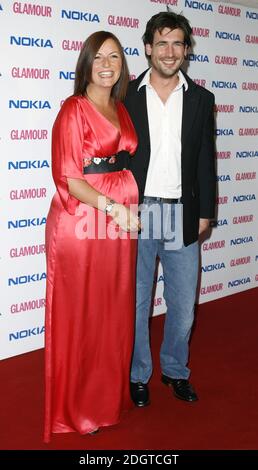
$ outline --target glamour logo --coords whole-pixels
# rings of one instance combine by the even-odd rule
[[[245,195],[237,195],[233,196],[233,202],[242,202],[256,200],[256,198],[255,194],[249,194]]]
[[[66,71],[68,72],[63,71],[59,71],[59,79],[72,80],[76,79],[75,78],[75,72],[73,71]]]
[[[239,128],[239,136],[257,136],[258,134],[258,128]]]
[[[230,175],[228,174],[226,175],[217,175],[217,181],[220,182],[224,182],[231,181]]]
[[[215,135],[218,136],[229,136],[234,135],[233,129],[215,129]]]
[[[70,10],[61,10],[61,18],[72,20],[82,21],[91,22],[100,22],[99,16],[95,13],[91,13],[78,11]]]
[[[209,11],[213,12],[213,9],[212,4],[208,3],[200,2],[199,1],[185,0],[185,7],[201,10],[205,11]]]
[[[220,104],[216,105],[215,103],[215,112],[232,113],[234,112],[234,105],[230,104]]]
[[[231,157],[231,151],[218,151],[220,152],[216,152],[215,155],[217,159],[230,159]]]
[[[35,299],[23,302],[19,304],[12,304],[10,308],[10,312],[13,314],[20,313],[27,311],[33,310],[45,307],[46,303],[44,298],[39,298],[41,299]]]
[[[33,100],[35,101],[29,100],[9,100],[9,108],[22,109],[35,109],[39,110],[49,108],[47,109],[51,109],[51,107],[49,101]]]
[[[246,18],[251,19],[258,20],[258,12],[246,11]]]
[[[244,237],[240,237],[233,239],[230,240],[230,246],[234,246],[243,244],[252,243],[254,241],[252,237],[253,236],[246,236]]]
[[[135,55],[139,56],[140,55],[138,49],[136,48],[129,47],[125,47],[123,48],[125,55],[129,55],[131,56]]]
[[[223,290],[223,283],[218,283],[210,285],[201,287],[200,292],[201,295],[204,295],[216,292]]]
[[[223,205],[228,203],[228,196],[218,196],[216,200],[216,204],[219,205]]]
[[[30,47],[38,47],[45,48],[47,47],[54,48],[50,39],[36,38],[30,37],[16,36],[10,36],[10,44],[13,45],[23,46]]]
[[[258,60],[250,59],[243,59],[242,65],[244,66],[251,67],[258,67]]]
[[[217,220],[211,220],[209,224],[210,227],[220,227],[226,225],[228,225],[228,223],[227,219],[219,219]]]
[[[17,190],[11,190],[10,193],[10,198],[11,200],[28,199],[32,199],[45,198],[47,194],[47,190],[44,186],[43,188],[33,188]]]
[[[205,88],[206,86],[206,80],[204,79],[194,78],[196,79],[193,79],[194,82],[199,85]]]
[[[242,88],[243,90],[252,91],[258,91],[258,83],[256,82],[243,82],[242,84]]]
[[[44,272],[42,273],[38,273],[20,276],[18,276],[14,278],[9,278],[8,281],[8,287],[13,286],[25,284],[33,282],[38,282],[46,279],[46,273]]]
[[[240,41],[240,37],[239,34],[226,32],[225,31],[221,32],[222,31],[216,31],[215,34],[215,38],[222,39],[230,40],[235,41]]]
[[[9,336],[9,341],[18,340],[33,336],[43,334],[45,330],[45,328],[44,326],[40,326],[25,330],[21,330],[14,333],[10,333]]]
[[[210,29],[201,27],[193,27],[192,30],[192,35],[195,36],[202,37],[206,38],[209,37],[210,33]]]
[[[246,35],[245,38],[245,42],[247,43],[254,44],[258,44],[258,36],[252,35]]]
[[[253,214],[248,214],[250,215],[245,215],[237,216],[233,217],[232,221],[234,225],[235,224],[248,223],[253,222],[254,218]]]
[[[231,288],[238,287],[240,285],[244,285],[251,282],[251,281],[250,277],[245,277],[247,278],[242,278],[231,281],[228,282],[228,287]]]
[[[256,106],[241,106],[240,104],[239,108],[239,112],[248,113],[258,113],[258,107]]]
[[[220,249],[225,248],[225,240],[218,240],[220,241],[208,242],[203,243],[202,247],[203,251],[210,251],[216,249]]]
[[[237,89],[237,85],[236,82],[216,81],[213,80],[212,83],[212,88],[222,88],[233,89]]]
[[[46,224],[46,218],[44,217],[40,218],[22,219],[17,219],[12,221],[8,221],[8,229],[18,229],[22,228],[35,227],[40,226]]]
[[[177,6],[178,2],[178,0],[150,0],[150,2],[162,4],[173,6]]]
[[[83,41],[79,41],[63,40],[62,43],[62,49],[65,50],[80,51],[83,45]]]
[[[251,257],[249,256],[245,257],[238,258],[232,259],[231,258],[230,265],[231,267],[235,267],[240,265],[249,264],[251,261]]]
[[[38,5],[33,4],[29,3],[15,2],[13,4],[13,11],[14,13],[30,15],[46,17],[51,17],[52,15],[52,8],[48,6]]]
[[[236,66],[238,62],[238,61],[237,57],[227,56],[222,56],[216,55],[215,58],[215,63],[221,65],[229,65]]]
[[[32,256],[42,254],[44,254],[46,250],[45,249],[45,244],[37,244],[39,245],[22,246],[24,247],[16,248],[11,248],[9,253],[11,258],[23,257],[26,256]]]
[[[240,17],[241,15],[241,9],[239,8],[232,7],[223,5],[219,5],[218,8],[218,13],[226,15]]]
[[[48,137],[48,130],[46,129],[24,129],[20,130],[16,129],[12,129],[10,133],[10,136],[11,140],[46,140]]]
[[[225,269],[226,266],[225,266],[224,262],[219,263],[213,264],[212,264],[204,266],[202,266],[201,271],[204,272],[210,272],[216,270]]]
[[[197,62],[208,62],[209,64],[209,59],[207,55],[195,54],[191,53],[187,55],[187,60]]]
[[[21,170],[49,168],[50,168],[49,162],[46,160],[30,160],[26,161],[22,160],[24,161],[9,161],[8,164],[8,170]]]
[[[27,68],[13,67],[11,71],[12,78],[38,79],[49,79],[50,77],[50,71],[49,69],[31,68]]]
[[[237,181],[246,180],[252,180],[256,179],[256,172],[245,172],[239,173],[240,172],[236,173],[235,178]]]
[[[253,150],[248,150],[250,151],[237,151],[236,154],[236,158],[249,158],[258,157],[258,149],[257,151]]]
[[[120,16],[109,15],[108,18],[108,24],[109,24],[113,26],[117,26],[131,28],[139,28],[139,19],[137,18],[128,17]]]

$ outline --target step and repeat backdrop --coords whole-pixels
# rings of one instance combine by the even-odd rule
[[[0,251],[1,272],[0,329],[0,357],[5,358],[43,347],[44,343],[44,316],[46,269],[44,232],[49,205],[55,189],[51,178],[51,127],[64,99],[73,92],[74,70],[81,46],[86,37],[94,31],[102,29],[114,32],[121,41],[128,61],[131,78],[137,77],[147,66],[141,39],[147,21],[152,15],[169,7],[178,13],[182,12],[190,21],[193,28],[194,47],[188,57],[187,71],[194,81],[213,92],[216,97],[216,157],[218,186],[217,215],[213,223],[210,237],[203,242],[201,250],[201,273],[198,302],[202,303],[258,286],[258,192],[257,185],[258,163],[258,9],[206,1],[178,0],[125,0],[114,1],[98,0],[78,0],[0,1],[0,98],[1,112],[0,145],[1,150],[0,169],[1,174],[0,201],[1,246]],[[163,297],[163,274],[159,266],[153,314],[163,313],[166,309]]]

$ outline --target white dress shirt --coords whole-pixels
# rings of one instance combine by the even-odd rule
[[[155,90],[150,83],[151,68],[144,77],[138,88],[138,91],[142,86],[146,86],[147,109],[148,115],[151,153],[144,195],[149,196],[169,198],[179,198],[182,196],[181,183],[181,139],[182,119],[183,97],[183,85],[187,91],[188,86],[187,82],[181,71],[178,72],[179,81],[176,87],[169,96],[165,104],[162,101]]]

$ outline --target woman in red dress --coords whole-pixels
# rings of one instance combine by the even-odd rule
[[[139,224],[137,214],[138,192],[135,180],[119,152],[125,150],[133,155],[137,145],[137,138],[130,118],[121,101],[124,97],[128,81],[128,70],[121,45],[117,38],[109,32],[100,31],[91,35],[84,44],[77,63],[74,94],[65,101],[54,123],[52,138],[52,171],[57,191],[53,198],[47,220],[46,234],[47,256],[46,349],[46,387],[44,440],[48,442],[52,433],[63,433],[76,431],[82,434],[91,433],[103,426],[108,426],[119,422],[122,412],[130,407],[129,378],[131,356],[133,345],[134,317],[135,266],[137,235]]]

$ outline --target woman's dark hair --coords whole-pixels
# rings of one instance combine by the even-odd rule
[[[159,31],[160,34],[164,28],[168,28],[171,30],[177,29],[177,28],[182,30],[184,34],[184,41],[187,46],[191,48],[191,39],[192,29],[188,21],[183,15],[179,14],[170,11],[168,12],[161,12],[155,15],[153,15],[147,23],[145,32],[142,38],[145,46],[147,44],[153,45],[154,32]]]
[[[104,31],[97,31],[89,36],[84,43],[79,56],[76,67],[75,74],[74,95],[84,95],[88,84],[92,81],[92,70],[93,62],[97,53],[104,42],[108,39],[112,39],[116,44],[121,55],[122,63],[121,73],[119,79],[112,89],[111,95],[116,100],[123,100],[126,94],[129,77],[129,72],[125,56],[120,42],[117,37],[110,32]]]

